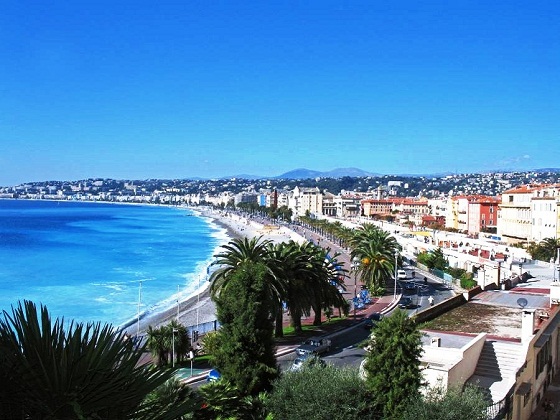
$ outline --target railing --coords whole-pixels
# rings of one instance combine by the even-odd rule
[[[487,418],[490,420],[498,420],[507,418],[508,414],[510,411],[513,397],[513,393],[509,393],[504,399],[491,405],[487,407]]]

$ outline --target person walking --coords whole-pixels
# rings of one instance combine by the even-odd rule
[[[434,301],[434,300],[433,296],[429,296],[428,301],[431,307],[432,305],[433,307]]]

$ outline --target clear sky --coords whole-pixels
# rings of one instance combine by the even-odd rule
[[[122,179],[217,177],[244,174],[275,176],[299,167],[322,171],[351,166],[382,174],[486,171],[510,169],[521,170],[560,166],[560,1],[375,1],[248,1],[189,0],[163,1],[3,1],[0,13],[0,185],[5,186],[29,181],[70,180],[99,177]]]

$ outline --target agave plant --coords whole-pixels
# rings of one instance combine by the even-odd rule
[[[137,418],[176,418],[177,413],[162,413],[159,405],[146,401],[146,396],[169,379],[170,373],[153,369],[148,365],[139,364],[145,348],[138,346],[122,332],[114,330],[110,325],[72,323],[64,330],[64,318],[52,320],[46,307],[41,305],[39,311],[33,302],[25,301],[12,308],[12,314],[3,311],[3,317],[0,321],[0,410],[4,418],[80,419],[105,418],[120,419]]]

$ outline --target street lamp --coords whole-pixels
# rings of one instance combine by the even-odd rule
[[[174,369],[175,365],[175,334],[178,330],[174,328],[172,330],[172,366]]]
[[[354,291],[353,300],[352,298],[353,305],[354,319],[356,319],[356,314],[357,294],[357,270],[359,266],[360,260],[358,257],[353,257],[351,265],[351,269],[354,273]]]
[[[142,280],[140,280],[139,283],[138,305],[137,310],[137,331],[136,336],[137,340],[139,338],[140,320],[140,309],[141,305],[142,289]]]

